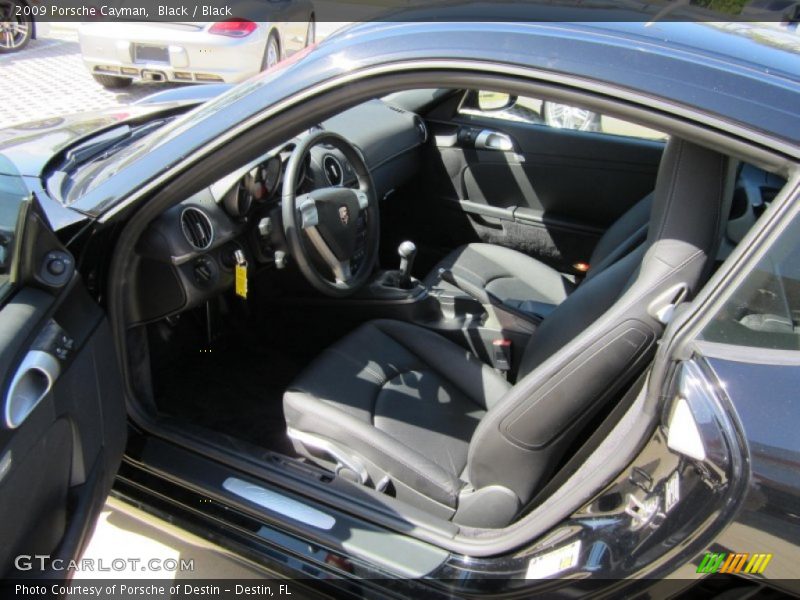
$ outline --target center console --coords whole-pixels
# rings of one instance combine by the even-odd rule
[[[403,242],[398,249],[400,264],[398,270],[379,271],[371,282],[356,294],[342,302],[356,306],[367,318],[388,318],[414,323],[435,331],[468,349],[482,360],[511,377],[515,375],[524,346],[539,323],[532,316],[512,310],[481,288],[461,280],[448,271],[440,271],[440,285],[428,287],[410,275],[417,249],[412,242]]]

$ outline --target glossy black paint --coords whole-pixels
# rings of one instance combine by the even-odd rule
[[[231,84],[210,84],[201,86],[186,86],[155,93],[142,99],[135,103],[137,105],[147,105],[171,102],[203,102],[211,99],[227,91],[233,87]]]
[[[60,155],[71,147],[103,131],[127,123],[133,123],[152,118],[157,114],[185,110],[182,102],[177,101],[171,102],[164,101],[156,105],[131,106],[109,110],[55,117],[29,122],[0,130],[0,154],[8,159],[7,164],[15,169],[7,168],[0,160],[0,173],[22,177],[29,191],[37,196],[52,228],[57,231],[86,219],[81,212],[68,208],[50,196],[46,190],[46,180],[42,175],[51,163],[57,160]]]
[[[88,215],[98,215],[175,164],[179,158],[194,152],[281,100],[294,97],[310,87],[344,74],[356,75],[366,69],[423,61],[476,61],[487,64],[528,67],[555,74],[565,73],[599,84],[607,83],[655,99],[661,99],[727,120],[790,143],[800,141],[800,121],[796,109],[800,95],[800,62],[794,52],[700,23],[656,23],[651,26],[635,22],[611,24],[444,22],[432,23],[396,22],[357,25],[329,38],[299,60],[300,55],[228,91],[151,136],[133,152],[123,154],[114,166],[117,176],[104,180],[73,206]],[[496,3],[485,16],[501,18],[504,10],[514,17],[520,9]],[[7,144],[0,151],[16,155]],[[447,12],[438,12],[438,19],[447,19]]]
[[[735,520],[720,541],[734,551],[771,553],[775,555],[765,574],[771,579],[786,580],[798,577],[797,545],[800,540],[800,438],[797,431],[800,420],[800,404],[797,393],[800,388],[800,369],[795,365],[776,365],[740,362],[710,357],[708,363],[729,397],[739,419],[750,453],[750,481],[742,508]],[[745,540],[749,547],[737,548]]]
[[[147,117],[160,110],[164,110],[165,106],[130,106],[126,107],[48,118],[18,125],[0,130],[0,153],[12,157],[18,172],[23,175],[37,177],[41,176],[42,171],[53,156],[76,143],[110,127]]]

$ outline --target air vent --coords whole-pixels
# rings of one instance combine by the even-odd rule
[[[341,185],[343,181],[343,169],[341,163],[333,155],[326,155],[323,160],[323,168],[327,179],[331,186],[336,186]]]
[[[183,233],[188,242],[196,249],[201,250],[206,250],[211,246],[214,234],[213,227],[209,218],[204,212],[197,208],[189,207],[184,210],[181,215],[181,225]]]

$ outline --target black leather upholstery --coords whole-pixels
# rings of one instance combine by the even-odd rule
[[[586,280],[593,278],[639,246],[644,242],[647,236],[648,226],[654,194],[650,193],[627,211],[610,227],[600,239],[593,251],[589,261],[590,269],[587,274]]]
[[[721,237],[723,216],[728,214],[732,190],[733,171],[727,158],[710,150],[673,138],[664,151],[654,194],[647,241],[635,251],[580,286],[537,329],[523,354],[520,380],[481,422],[471,441],[468,476],[473,486],[507,485],[525,502],[549,473],[580,427],[649,361],[664,325],[653,315],[684,287],[689,297],[702,282]]]
[[[374,321],[364,325],[328,349],[294,382],[283,400],[287,422],[295,429],[319,434],[328,439],[343,441],[362,458],[379,465],[382,473],[369,473],[376,482],[385,474],[390,474],[395,484],[404,483],[442,504],[454,507],[462,484],[460,477],[466,466],[469,441],[481,418],[511,386],[492,369],[459,346],[424,328],[395,321]]]
[[[387,474],[398,486],[398,496],[425,508],[450,509],[454,521],[467,525],[491,527],[504,526],[545,481],[588,419],[613,398],[647,366],[663,327],[661,310],[683,295],[691,295],[703,282],[722,231],[723,216],[728,214],[732,175],[727,157],[676,138],[669,142],[660,166],[646,241],[587,280],[560,303],[533,334],[523,354],[519,377],[512,387],[468,352],[425,329],[392,321],[369,322],[322,354],[284,395],[288,427],[330,440],[368,463],[373,482]]]
[[[424,283],[430,288],[435,287],[458,293],[458,288],[440,278],[440,269],[450,270],[456,275],[486,290],[505,304],[517,310],[542,318],[547,316],[575,289],[576,285],[556,270],[541,262],[515,250],[489,244],[473,243],[458,248],[441,260],[425,278]],[[597,243],[590,259],[591,266],[586,279],[591,279],[639,246],[645,241],[653,194],[650,194],[638,202],[610,227]]]

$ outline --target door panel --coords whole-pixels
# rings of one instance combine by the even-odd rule
[[[2,416],[0,427],[0,546],[0,574],[12,573],[16,556],[37,554],[69,559],[79,552],[108,492],[125,446],[126,426],[122,386],[109,327],[102,310],[88,294],[74,268],[74,260],[48,229],[34,201],[24,202],[22,222],[18,228],[13,290],[0,310],[0,361]],[[56,268],[47,264],[56,256],[65,263]]]
[[[664,142],[586,131],[573,131],[536,124],[470,114],[456,114],[448,118],[427,121],[434,141],[428,163],[431,170],[428,180],[436,182],[433,212],[442,211],[438,217],[459,221],[452,212],[461,211],[462,236],[457,244],[479,240],[509,246],[531,255],[565,272],[571,272],[575,262],[587,262],[598,239],[606,229],[639,200],[652,191]],[[491,212],[481,211],[481,206],[489,208]]]
[[[650,164],[639,164],[618,159],[609,159],[628,149],[629,142],[589,146],[583,136],[608,137],[601,134],[569,132],[536,127],[536,131],[517,132],[514,138],[518,151],[465,150],[461,152],[462,170],[459,183],[466,199],[504,207],[520,206],[578,222],[604,228],[610,225],[638,200],[653,190],[660,149]],[[565,135],[576,140],[559,151],[550,137],[560,141]],[[582,146],[585,153],[595,152],[594,159],[576,156]],[[527,143],[532,136],[543,146]],[[446,149],[442,152],[459,152],[459,149]]]

